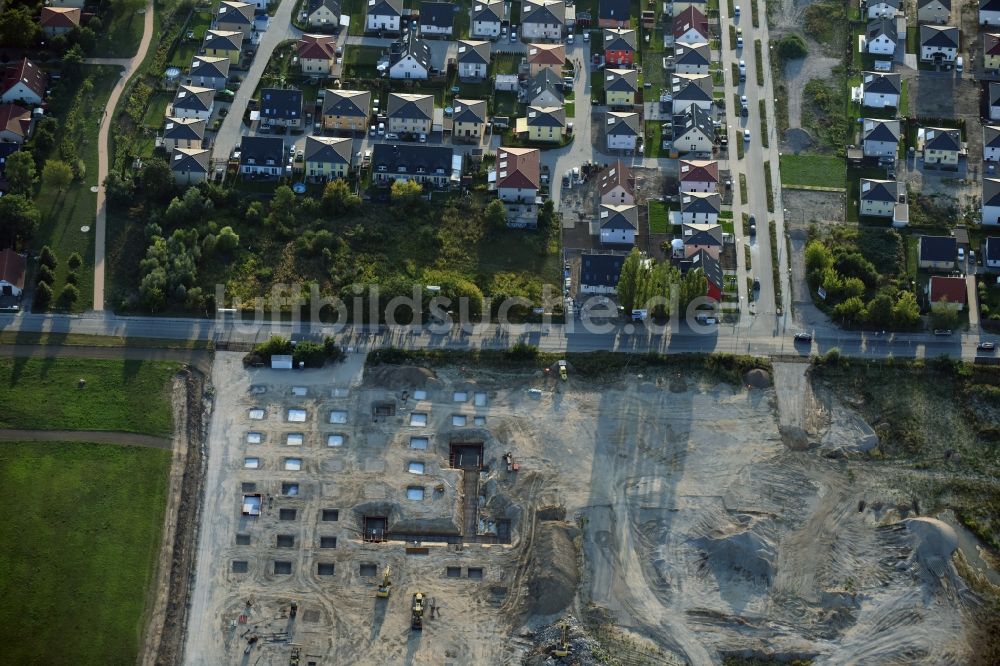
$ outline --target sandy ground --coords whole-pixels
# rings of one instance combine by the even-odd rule
[[[286,664],[295,649],[306,664],[517,664],[540,657],[553,646],[531,636],[568,612],[581,619],[598,610],[624,634],[644,637],[661,651],[653,663],[717,664],[730,653],[814,657],[815,663],[945,664],[963,661],[966,590],[950,564],[955,533],[939,520],[914,522],[908,503],[881,477],[850,461],[850,455],[871,445],[871,430],[834,396],[812,394],[805,364],[777,365],[780,390],[740,388],[677,375],[628,375],[607,383],[519,374],[453,367],[431,376],[413,369],[379,370],[362,378],[359,355],[334,370],[287,373],[243,370],[238,354],[219,353],[212,376],[218,395],[209,435],[207,492],[185,664]],[[512,521],[510,544],[361,541],[362,515],[388,515],[389,529],[462,531],[463,472],[449,468],[449,442],[484,441],[484,468],[478,478],[478,533],[503,519]],[[409,630],[409,599],[420,590],[441,610],[418,632]],[[238,507],[247,482],[265,496],[263,516],[244,519]],[[388,601],[375,599],[378,574],[386,564],[392,567],[393,590]],[[395,402],[396,414],[373,418],[373,404]],[[405,490],[416,484],[429,490],[422,501],[407,500]],[[306,409],[306,423],[287,422],[288,407]],[[453,425],[456,414],[486,419],[474,427]],[[302,471],[284,471],[281,462],[292,455],[302,460]],[[288,447],[284,439],[293,431],[305,434],[302,446]],[[501,456],[510,451],[521,471],[509,474]],[[426,463],[422,478],[405,471],[414,459]],[[411,449],[413,436],[428,436],[427,450]],[[246,444],[250,429],[264,433],[263,444]],[[346,437],[341,447],[326,446],[331,431]],[[282,495],[282,483],[299,483],[297,496]],[[346,411],[346,423],[329,424],[331,411]],[[410,426],[413,413],[428,415],[427,426]],[[260,469],[243,468],[248,454],[260,459]],[[248,419],[253,407],[265,409],[263,421]],[[337,522],[324,521],[323,509],[339,511]],[[318,547],[323,537],[337,537],[335,548]],[[331,575],[318,575],[319,564],[335,565]],[[292,385],[306,388],[305,395],[292,395]],[[290,574],[274,573],[280,561]]]

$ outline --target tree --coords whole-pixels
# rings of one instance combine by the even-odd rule
[[[861,298],[856,296],[847,299],[837,305],[834,309],[835,316],[840,319],[845,323],[863,323],[865,319],[865,305]]]
[[[36,309],[43,310],[47,309],[51,302],[52,298],[52,290],[48,283],[42,282],[37,285],[34,293],[33,302]]]
[[[872,288],[878,284],[880,276],[874,265],[862,255],[857,252],[850,252],[838,256],[835,262],[836,270],[846,277],[853,277],[861,279],[867,287]]]
[[[36,178],[36,171],[34,158],[30,152],[22,150],[9,156],[6,161],[6,175],[12,192],[17,193],[26,193],[30,190],[34,183]]]
[[[216,250],[227,254],[232,252],[238,248],[240,240],[239,235],[235,233],[231,226],[225,226],[220,231],[217,237]]]
[[[141,190],[148,200],[164,203],[172,196],[176,188],[174,179],[168,164],[164,160],[153,158],[145,162],[140,175]]]
[[[54,117],[50,116],[46,116],[37,123],[30,142],[32,150],[36,159],[36,168],[42,166],[42,160],[50,154],[54,149],[58,142],[57,138],[60,130],[60,122]]]
[[[40,251],[39,256],[39,262],[53,270],[58,266],[58,260],[55,254],[48,245],[44,245]]]
[[[551,230],[555,227],[556,215],[553,200],[547,199],[540,209],[537,218],[537,228],[543,232],[547,232]]]
[[[112,204],[121,204],[131,202],[135,194],[135,189],[134,184],[131,178],[123,178],[117,172],[111,171],[105,180],[104,184],[107,198]]]
[[[67,282],[60,293],[59,300],[62,305],[66,307],[69,307],[79,299],[79,289],[73,284]]]
[[[707,291],[708,282],[703,270],[700,268],[689,270],[679,282],[678,305],[680,314],[686,313],[688,307],[695,299],[706,295]]]
[[[47,283],[51,285],[54,280],[53,270],[44,264],[40,264],[35,276],[36,284],[41,283]]]
[[[849,277],[843,281],[842,294],[842,298],[847,298],[860,297],[864,295],[866,290],[865,283],[857,277]]]
[[[69,164],[59,160],[47,160],[43,168],[42,175],[43,182],[61,192],[65,191],[73,179],[73,171]]]
[[[280,237],[287,237],[291,236],[295,221],[296,202],[294,192],[287,186],[282,185],[276,188],[265,223],[274,229],[276,234]]]
[[[392,183],[390,194],[392,202],[401,210],[407,212],[411,212],[417,207],[421,200],[423,193],[423,189],[420,184],[413,181],[405,181],[397,180]]]
[[[68,257],[67,264],[70,270],[78,270],[82,266],[83,262],[82,258],[79,253],[74,252]]]
[[[866,307],[867,315],[867,322],[872,325],[878,327],[891,327],[893,323],[893,298],[883,290],[871,300]]]
[[[635,307],[639,293],[640,285],[643,280],[641,273],[645,270],[643,264],[643,258],[638,248],[633,247],[630,253],[623,262],[617,287],[618,301],[625,311],[627,315],[631,315],[631,311]]]
[[[785,61],[803,58],[808,54],[808,49],[802,37],[795,33],[790,33],[778,41],[778,55],[781,60]]]
[[[496,230],[501,230],[506,228],[507,220],[507,216],[506,209],[502,201],[498,199],[494,199],[485,207],[484,214],[488,228]]]
[[[6,8],[0,14],[0,43],[12,48],[24,49],[34,45],[40,30],[39,24],[35,21],[29,8],[22,6],[15,8]]]
[[[359,197],[351,192],[349,185],[345,180],[337,179],[327,183],[324,189],[322,200],[323,205],[327,212],[334,215],[350,213],[360,205],[361,201]]]
[[[807,272],[822,271],[833,265],[833,257],[831,251],[821,241],[813,240],[807,244],[805,251],[805,258]]]
[[[62,60],[64,75],[76,77],[80,73],[85,59],[85,55],[79,44],[74,44],[64,55]]]
[[[75,180],[79,181],[83,181],[86,176],[86,164],[82,158],[78,158],[73,162],[72,167],[73,173]]]
[[[8,247],[17,246],[29,241],[33,236],[40,221],[40,214],[34,202],[24,194],[9,194],[0,198],[0,247]]]
[[[932,324],[935,329],[951,329],[955,327],[958,321],[958,312],[948,300],[946,296],[940,300],[931,304],[931,318]]]

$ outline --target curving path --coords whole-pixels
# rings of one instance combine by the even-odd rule
[[[124,68],[119,81],[111,93],[101,121],[98,140],[98,162],[95,229],[93,310],[100,312],[104,310],[105,265],[106,215],[106,202],[104,182],[108,174],[109,164],[109,133],[119,99],[127,84],[146,56],[152,39],[154,24],[154,13],[153,0],[147,0],[144,16],[143,35],[135,56],[127,59],[109,58],[93,58],[85,60],[89,64],[120,66]]]
[[[162,437],[118,431],[49,430],[17,429],[0,429],[0,442],[20,442],[24,441],[45,442],[104,443],[126,446],[136,446],[169,450],[173,449],[172,440],[168,437]]]

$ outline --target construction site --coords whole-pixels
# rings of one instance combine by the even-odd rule
[[[736,386],[705,374],[642,371],[599,382],[577,377],[571,364],[546,370],[504,371],[475,367],[366,366],[362,354],[323,371],[245,369],[240,353],[217,353],[212,378],[216,392],[208,438],[204,504],[184,663],[195,665],[470,664],[714,664],[727,657],[761,657],[822,663],[963,664],[968,652],[967,622],[977,600],[955,568],[966,540],[959,526],[920,513],[884,473],[869,473],[851,457],[877,444],[877,436],[851,408],[811,391],[804,362],[775,366],[775,377],[758,369]]]

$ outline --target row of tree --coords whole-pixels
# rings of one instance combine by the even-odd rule
[[[646,309],[651,316],[662,318],[670,315],[671,298],[676,299],[679,312],[685,312],[687,308],[695,299],[705,296],[707,291],[707,279],[701,269],[692,269],[682,276],[679,270],[667,261],[657,262],[647,257],[634,247],[623,263],[617,288],[618,302],[629,315],[633,309]]]
[[[47,246],[43,246],[38,257],[38,269],[35,275],[36,284],[34,293],[33,306],[35,310],[47,310],[52,303],[55,296],[53,286],[55,279],[55,272],[59,262],[55,253]],[[58,303],[61,307],[70,308],[79,298],[79,290],[77,285],[79,281],[78,271],[83,265],[82,257],[74,251],[67,260],[68,271],[66,275],[65,284],[58,296]]]

